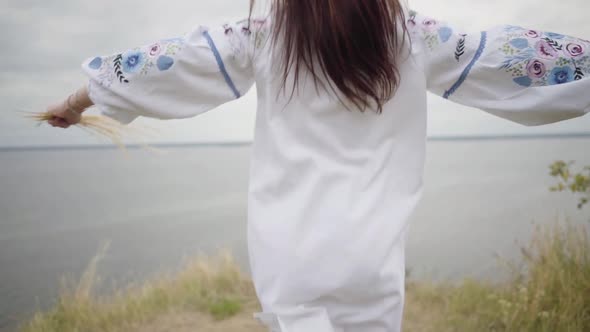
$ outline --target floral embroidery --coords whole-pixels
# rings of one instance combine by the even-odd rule
[[[546,40],[540,40],[535,44],[535,48],[537,52],[537,54],[541,57],[550,60],[555,59],[559,56],[558,49],[554,46],[550,45],[548,41]],[[528,47],[528,42],[528,41],[524,40],[527,42],[527,45],[524,47]]]
[[[457,91],[466,80],[471,71],[482,55],[488,43],[487,38],[488,40],[488,34],[486,31],[482,31],[480,35],[480,43],[472,59],[467,66],[463,71],[460,76],[458,80],[443,94],[443,98],[448,99]]]
[[[508,26],[503,30],[506,34],[506,41],[499,49],[505,56],[500,68],[511,74],[515,83],[526,87],[562,84],[581,79],[590,73],[590,55],[585,53],[590,47],[589,42],[560,34],[526,29],[515,26]]]
[[[224,32],[227,38],[229,38],[229,43],[231,50],[232,57],[235,59],[241,57],[246,48],[241,37],[237,34],[232,26],[228,24],[223,25]],[[241,33],[250,35],[249,30],[247,30],[247,26],[244,26],[240,29]],[[237,24],[243,24],[244,22],[248,23],[248,20],[244,20]]]
[[[224,24],[223,26],[225,35],[228,36],[232,34],[233,34],[233,28],[228,24]]]
[[[99,72],[97,78],[102,85],[109,87],[115,82],[127,84],[131,81],[129,78],[135,75],[146,75],[155,68],[160,71],[165,71],[170,69],[174,64],[174,56],[183,48],[185,40],[181,38],[172,38],[163,40],[154,44],[144,47],[132,49],[126,52],[107,57],[97,57],[88,63],[88,67]]]
[[[415,27],[419,27],[422,32],[424,40],[426,44],[430,50],[434,50],[436,47],[449,41],[453,35],[453,31],[450,27],[446,26],[435,20],[430,18],[426,18],[421,22],[417,22],[417,13],[414,11],[410,11],[410,17],[407,23],[408,27],[415,31]]]
[[[128,73],[135,73],[142,69],[146,62],[147,56],[143,52],[139,51],[131,51],[122,55],[122,68],[123,72]]]
[[[576,57],[582,55],[584,52],[584,48],[582,45],[575,43],[571,43],[566,46],[566,50],[568,51],[571,56]]]
[[[561,34],[549,32],[544,33],[549,37],[555,39],[562,39],[566,37],[567,36],[565,36]]]
[[[160,71],[165,71],[169,69],[173,66],[174,62],[174,59],[168,56],[164,55],[161,56],[157,58],[157,66]]]
[[[123,56],[119,53],[113,60],[114,71],[120,83],[129,83],[129,82],[123,74],[122,67]]]
[[[262,49],[266,44],[269,39],[269,30],[268,21],[264,19],[245,19],[238,22],[234,26],[227,24],[223,25],[225,35],[229,38],[229,43],[231,50],[232,57],[235,59],[243,56],[245,52],[251,48],[255,49]]]
[[[455,52],[455,58],[459,63],[461,56],[465,54],[465,50],[466,44],[465,46],[466,38],[467,34],[461,34],[459,39],[457,42],[457,44]]]
[[[102,63],[103,61],[101,57],[96,57],[89,63],[89,67],[96,70],[100,68],[102,65]]]
[[[555,67],[551,72],[548,79],[550,84],[553,85],[566,83],[574,80],[574,71],[569,67]]]
[[[534,78],[543,78],[546,73],[546,67],[544,63],[539,60],[535,59],[528,62],[526,69],[529,76],[529,77]]]
[[[150,57],[154,57],[160,54],[161,50],[161,46],[159,44],[155,44],[151,46],[150,49],[149,53]]]

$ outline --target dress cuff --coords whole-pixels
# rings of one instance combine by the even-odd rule
[[[88,94],[89,98],[102,115],[106,116],[115,120],[125,125],[131,123],[140,116],[134,113],[127,110],[118,109],[109,105],[102,101],[108,100],[112,98],[111,93],[97,82],[91,79],[90,79],[87,86]]]

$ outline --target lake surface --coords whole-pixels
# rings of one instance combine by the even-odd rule
[[[179,268],[184,258],[230,248],[239,262],[247,270],[246,229],[246,201],[250,146],[200,146],[165,149],[158,153],[133,149],[127,154],[111,149],[0,151],[0,331],[9,331],[36,309],[48,308],[58,295],[61,277],[78,278],[103,243],[110,242],[110,248],[98,267],[105,286],[124,285]],[[567,217],[576,222],[590,221],[590,209],[578,212],[575,199],[568,194],[549,193],[548,187],[555,183],[548,173],[548,165],[556,159],[576,160],[581,164],[590,165],[590,138],[543,139],[432,141],[428,144],[429,155],[425,175],[425,194],[420,206],[413,217],[407,256],[412,278],[443,280],[471,277],[499,280],[503,276],[495,255],[514,260],[519,255],[518,244],[526,244],[536,224],[546,224]]]

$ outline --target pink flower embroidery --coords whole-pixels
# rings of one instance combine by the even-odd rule
[[[570,55],[574,57],[582,55],[584,52],[584,48],[582,45],[575,43],[571,43],[566,46],[566,49]]]
[[[153,57],[158,55],[161,51],[161,46],[159,44],[155,44],[150,47],[149,55]]]
[[[529,62],[526,68],[526,69],[530,78],[540,78],[544,76],[546,72],[546,67],[544,63],[539,60],[535,59]]]
[[[537,52],[539,56],[545,59],[553,59],[557,58],[558,54],[558,51],[546,41],[544,40],[540,40],[535,46]]]
[[[438,25],[437,21],[433,19],[426,19],[423,21],[423,25],[427,30],[431,31],[435,30],[437,25]]]
[[[534,30],[530,30],[525,33],[526,36],[532,38],[536,38],[540,37],[540,33]]]
[[[231,35],[233,32],[233,28],[228,24],[224,24],[223,26],[225,35]]]

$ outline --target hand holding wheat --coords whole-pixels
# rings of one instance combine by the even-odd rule
[[[65,100],[61,103],[55,104],[48,107],[46,113],[47,115],[52,116],[46,121],[54,127],[59,127],[65,129],[73,125],[80,123],[81,119],[81,113],[77,112],[72,112],[67,106]]]
[[[81,114],[89,107],[93,105],[93,104],[88,95],[87,87],[83,87],[60,103],[49,106],[46,112],[47,122],[54,127],[67,128],[71,126],[80,123],[82,119]]]
[[[83,115],[81,114],[94,103],[89,99],[87,87],[83,87],[62,102],[49,106],[45,112],[39,113],[29,113],[28,117],[40,123],[46,122],[54,127],[67,128],[74,125],[93,134],[109,138],[111,141],[122,149],[124,149],[123,138],[123,133],[131,131],[131,129],[120,123],[112,119],[103,116],[91,115]]]

